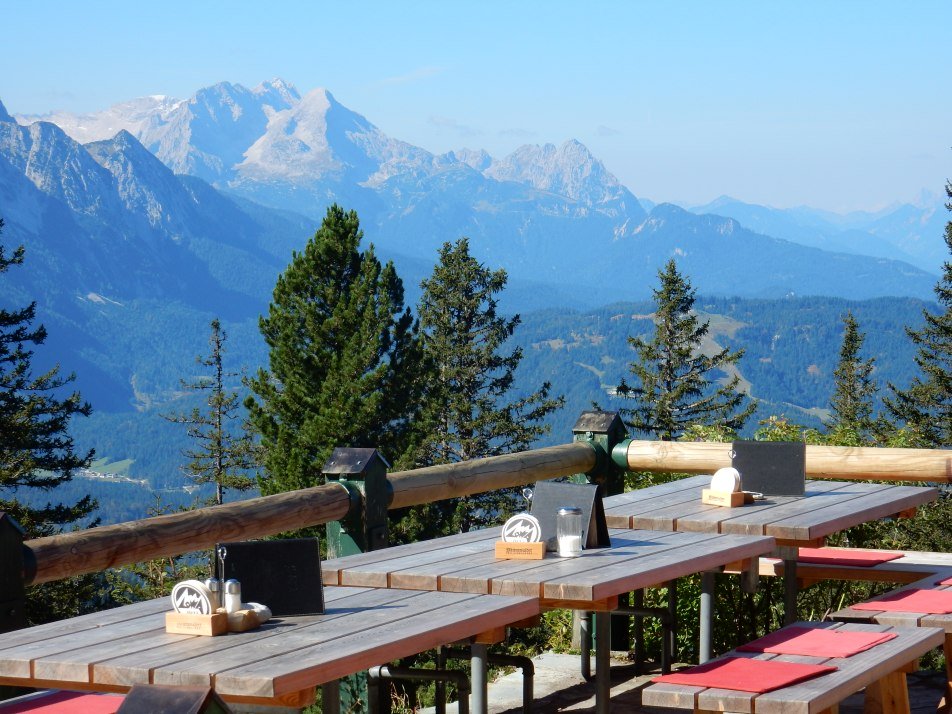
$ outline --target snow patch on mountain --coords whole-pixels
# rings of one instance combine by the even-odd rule
[[[183,104],[182,100],[160,95],[153,95],[119,103],[99,112],[80,114],[55,111],[41,115],[17,115],[16,120],[22,124],[27,125],[39,121],[54,123],[73,139],[80,143],[85,143],[111,138],[118,132],[124,130],[135,136],[141,136],[149,131],[153,126],[166,122],[173,113]]]

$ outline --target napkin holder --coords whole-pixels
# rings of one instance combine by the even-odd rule
[[[735,507],[743,505],[746,499],[746,495],[741,489],[741,475],[734,467],[726,467],[718,470],[712,477],[710,488],[702,489],[702,504],[726,507]]]
[[[507,520],[502,529],[502,540],[495,542],[495,557],[501,559],[534,560],[540,560],[545,558],[546,544],[541,538],[542,531],[538,519],[528,513],[521,513],[513,516]]]

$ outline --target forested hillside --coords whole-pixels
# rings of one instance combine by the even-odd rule
[[[758,415],[748,426],[749,432],[756,428],[756,418],[783,414],[796,423],[817,426],[833,392],[833,374],[842,338],[842,317],[851,310],[866,338],[863,354],[876,360],[875,380],[882,386],[889,382],[905,387],[913,373],[913,347],[904,333],[905,326],[920,327],[925,303],[912,299],[884,298],[859,302],[829,298],[796,298],[769,300],[698,297],[697,304],[711,324],[711,344],[747,350],[738,370],[751,395],[759,401]],[[524,314],[511,342],[523,348],[525,356],[516,374],[516,392],[529,392],[545,381],[551,381],[554,393],[566,396],[566,406],[547,419],[552,431],[539,444],[566,443],[578,415],[596,402],[608,410],[625,406],[613,393],[634,355],[626,340],[631,335],[646,334],[650,328],[651,302],[616,303],[591,311],[546,310]],[[163,503],[178,504],[184,499],[179,490],[184,484],[182,448],[187,445],[183,427],[165,421],[159,414],[190,409],[196,396],[181,393],[160,404],[147,405],[134,412],[95,411],[89,419],[74,420],[74,432],[81,448],[94,447],[104,463],[97,467],[109,471],[109,461],[130,477],[147,479],[155,489],[173,489],[161,495]],[[112,495],[104,502],[103,518],[111,521],[136,511],[120,505],[122,501],[137,500],[141,511],[154,503],[146,490],[130,485],[97,484],[97,492]],[[204,350],[206,335],[195,334],[193,353],[165,361],[162,369],[188,377],[194,368],[194,355]],[[233,359],[265,354],[257,334],[238,330]],[[257,364],[232,364],[249,370]]]
[[[875,381],[881,385],[891,382],[904,387],[914,373],[913,346],[904,334],[904,326],[920,326],[925,303],[917,300],[885,298],[865,301],[852,301],[829,298],[798,298],[763,300],[699,297],[696,304],[711,324],[710,345],[747,350],[737,367],[743,383],[749,385],[749,394],[760,402],[756,418],[747,426],[750,433],[756,428],[756,419],[781,414],[796,422],[815,427],[823,416],[833,390],[833,375],[842,339],[842,317],[851,310],[866,338],[864,356],[876,358]],[[651,327],[651,302],[618,303],[588,312],[544,311],[527,314],[514,339],[526,350],[520,380],[528,385],[551,379],[556,390],[566,395],[566,408],[551,421],[552,431],[546,443],[560,443],[569,438],[576,416],[595,401],[608,410],[625,406],[622,399],[612,394],[635,356],[627,342],[628,335],[646,335]]]

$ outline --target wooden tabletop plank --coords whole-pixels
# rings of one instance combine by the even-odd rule
[[[275,618],[258,630],[215,637],[194,637],[186,635],[165,633],[164,628],[136,634],[33,659],[33,678],[71,682],[93,682],[130,685],[150,682],[151,669],[156,666],[194,656],[204,651],[220,652],[250,640],[259,641],[270,636],[282,636],[289,628],[305,626],[317,618],[332,619],[348,613],[355,607],[372,607],[392,601],[399,594],[382,591],[363,591],[347,588],[326,588],[325,603],[328,611],[326,615],[295,618],[292,625],[281,619]],[[111,672],[108,680],[93,678],[98,663],[108,663],[102,668]],[[167,598],[161,598],[167,611],[171,609]],[[132,662],[132,666],[122,667],[121,662]]]
[[[417,615],[427,615],[451,603],[458,607],[460,616],[465,616],[466,601],[476,596],[462,596],[445,593],[417,592],[396,602],[372,608],[354,608],[343,617],[327,620],[317,616],[307,625],[289,630],[280,636],[257,642],[252,639],[221,652],[206,653],[154,668],[152,672],[153,683],[174,685],[203,686],[213,685],[216,673],[250,664],[259,665],[271,659],[291,654],[291,658],[283,661],[289,668],[294,666],[294,653],[321,643],[333,643],[332,648],[336,648],[340,640],[353,636],[369,650],[378,645],[378,630]],[[247,692],[246,696],[272,696]]]
[[[689,490],[709,485],[711,477],[710,475],[695,475],[674,480],[648,487],[636,489],[619,494],[608,496],[603,499],[603,505],[606,511],[625,506],[639,505],[643,498],[643,494],[650,489],[653,498],[681,491]]]
[[[689,503],[700,499],[700,489],[710,484],[710,476],[695,476],[643,489],[638,489],[604,499],[607,526],[621,528],[644,527],[631,525],[633,517],[668,507]]]
[[[756,502],[753,509],[748,511],[746,506],[737,514],[721,523],[721,533],[749,533],[755,528],[760,534],[773,535],[770,531],[772,525],[790,519],[794,524],[814,511],[866,493],[869,485],[856,482],[847,483],[828,481],[807,481],[805,497],[783,497],[767,496],[766,502]],[[861,513],[856,513],[854,525],[864,522]],[[789,534],[786,530],[780,529],[782,533]],[[760,508],[761,503],[766,507]],[[806,540],[799,538],[795,540]]]
[[[353,633],[331,642],[324,642],[219,672],[215,677],[216,690],[224,695],[277,696],[338,678],[369,667],[432,648],[443,643],[460,640],[533,615],[538,612],[538,602],[531,598],[503,598],[430,592],[421,594],[419,599],[434,602],[438,599],[446,601],[439,607],[383,621],[373,631],[374,647],[368,648],[366,637]]]
[[[813,508],[816,499],[835,498],[832,494],[840,492],[843,487],[852,485],[829,481],[806,481],[804,496],[766,496],[764,500],[735,509],[720,523],[720,532],[725,533],[766,535],[766,524],[788,517],[795,517]]]
[[[699,540],[667,551],[648,554],[633,560],[622,561],[599,570],[593,570],[581,575],[575,575],[560,581],[557,577],[548,579],[543,586],[543,597],[550,599],[584,599],[599,600],[609,596],[656,585],[695,573],[719,567],[729,563],[761,555],[772,550],[774,543],[770,537],[718,536],[711,534],[713,540],[703,541]],[[493,592],[505,593],[505,589],[497,589],[494,581]]]
[[[324,583],[328,585],[342,584],[339,580],[339,572],[343,569],[350,569],[378,563],[393,558],[397,558],[434,551],[438,552],[446,548],[447,543],[460,544],[470,542],[499,540],[501,536],[501,527],[481,529],[448,536],[346,556],[323,561],[321,565]]]
[[[821,505],[811,499],[807,501],[816,507],[794,517],[770,523],[766,529],[766,534],[781,539],[810,540],[840,531],[863,522],[868,522],[895,515],[902,511],[920,506],[938,498],[938,490],[934,488],[903,486],[886,486],[857,483],[850,493],[835,502]]]
[[[440,577],[439,587],[446,591],[490,593],[498,590],[499,583],[507,582],[506,594],[541,595],[541,584],[548,578],[573,574],[601,567],[607,562],[614,562],[643,554],[650,549],[670,549],[685,541],[684,534],[622,530],[611,530],[610,534],[612,545],[610,549],[585,550],[581,557],[565,559],[549,553],[543,561],[523,560],[497,560],[481,565],[445,573]]]
[[[633,528],[698,532],[715,532],[773,536],[780,540],[799,542],[813,542],[845,528],[913,508],[936,499],[938,491],[933,488],[873,484],[858,482],[806,481],[806,496],[768,496],[766,500],[731,509],[701,504],[701,490],[708,482],[707,477],[699,476],[632,492],[607,499],[606,517],[611,525],[626,525]]]
[[[30,627],[6,633],[0,639],[0,657],[4,650],[63,635],[103,627],[115,622],[133,619],[169,609],[170,605],[167,597],[156,600],[151,600],[58,621]]]
[[[90,662],[92,681],[98,684],[131,686],[138,683],[153,683],[153,672],[157,669],[172,669],[179,663],[207,655],[216,656],[235,648],[250,646],[267,646],[275,637],[280,638],[293,631],[307,628],[319,623],[327,623],[371,609],[389,605],[419,593],[340,587],[325,588],[325,614],[282,618],[273,618],[256,630],[213,637],[195,637],[183,635],[168,635],[177,639],[165,646],[147,651],[123,653]]]
[[[0,652],[0,677],[30,677],[30,662],[42,657],[81,649],[104,642],[112,642],[119,638],[156,631],[164,631],[165,623],[164,612],[154,612],[134,619],[115,622],[108,626],[86,629],[26,644]],[[166,598],[166,609],[171,609],[169,602]]]
[[[494,559],[494,545],[498,539],[476,540],[461,538],[455,541],[448,540],[440,550],[399,554],[384,561],[340,569],[340,581],[342,585],[420,589],[437,589],[437,577],[442,571],[456,567],[468,567],[477,562],[484,563]]]
[[[780,518],[782,513],[800,512],[805,497],[793,496],[768,496],[763,499],[734,508],[712,507],[706,511],[683,516],[677,519],[677,529],[682,530],[704,532],[726,532],[753,535],[764,535],[764,523],[774,518]],[[836,484],[832,482],[807,482],[807,498],[836,488]],[[744,523],[741,527],[726,528],[724,524],[735,524]],[[699,501],[701,496],[700,491],[697,495]]]

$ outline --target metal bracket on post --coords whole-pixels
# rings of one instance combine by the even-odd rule
[[[392,488],[387,478],[388,462],[375,448],[335,448],[335,449],[322,470],[327,483],[338,482],[350,492],[356,507],[352,507],[344,521],[327,523],[328,547],[328,558],[339,557],[383,548],[388,546],[388,528],[387,511],[393,496]]]
[[[8,514],[0,511],[0,633],[22,628],[26,626],[24,560],[24,529]]]

